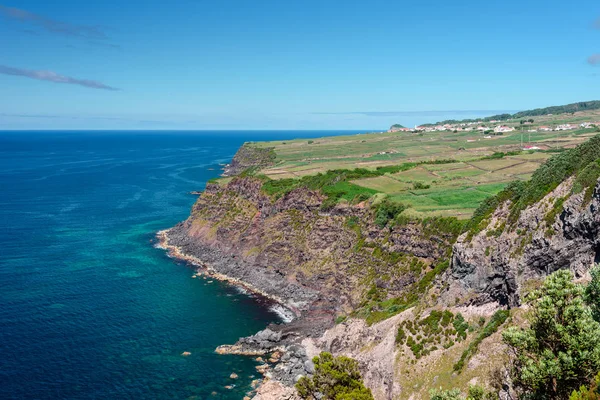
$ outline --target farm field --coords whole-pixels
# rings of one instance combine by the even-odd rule
[[[545,131],[527,132],[529,128],[544,125],[568,123],[574,124],[595,119],[600,121],[600,110],[570,114],[537,116],[535,125],[528,125],[524,129],[497,135],[489,135],[474,131],[395,132],[371,133],[323,138],[249,143],[253,147],[272,149],[275,155],[275,164],[255,172],[272,180],[287,180],[286,186],[298,180],[335,170],[353,170],[358,168],[374,172],[369,174],[359,174],[357,179],[352,179],[347,183],[359,190],[386,194],[389,199],[411,206],[406,212],[419,216],[439,215],[469,218],[484,199],[499,192],[510,182],[516,180],[528,180],[536,169],[557,151],[574,147],[599,133],[594,129],[582,129],[567,131]],[[385,173],[379,168],[405,165],[414,162],[413,168],[398,168]],[[502,124],[519,128],[519,121],[507,121]]]
[[[443,159],[464,160],[473,160],[498,152],[521,151],[521,132],[513,132],[500,136],[483,137],[479,132],[430,132],[422,134],[402,133],[375,133],[321,138],[312,140],[297,140],[253,143],[250,145],[263,148],[270,147],[274,149],[277,159],[276,165],[263,169],[262,173],[274,179],[300,177],[334,169],[344,169],[363,168],[372,169],[382,166],[396,165],[406,162],[419,162]],[[538,147],[542,150],[574,147],[595,134],[589,130],[567,132],[523,132],[523,144]]]
[[[506,156],[500,159],[484,160],[469,162],[460,162],[441,164],[421,165],[409,170],[377,177],[354,180],[350,183],[386,194],[392,199],[412,206],[408,213],[419,214],[453,215],[462,218],[468,218],[483,199],[491,195],[495,194],[504,188],[506,184],[512,181],[529,179],[534,170],[552,154],[546,153],[534,153],[515,156]]]

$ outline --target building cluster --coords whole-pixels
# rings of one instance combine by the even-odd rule
[[[500,121],[488,121],[485,126],[483,121],[474,122],[453,124],[447,124],[420,126],[416,126],[413,128],[397,127],[393,127],[387,132],[428,132],[451,131],[479,131],[483,133],[490,133],[501,134],[518,130],[518,128],[500,124],[500,125],[491,126],[488,124],[494,124]],[[584,122],[580,124],[562,124],[555,126],[544,126],[530,127],[527,131],[529,132],[548,131],[565,131],[583,128],[591,128],[596,126],[600,126],[600,122]]]

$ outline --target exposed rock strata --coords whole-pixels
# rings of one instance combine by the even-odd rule
[[[578,277],[583,276],[595,262],[600,261],[600,183],[596,184],[591,201],[584,203],[584,193],[571,195],[573,178],[561,184],[541,201],[529,207],[522,212],[514,227],[501,228],[508,218],[510,203],[506,202],[493,213],[487,228],[469,240],[468,234],[463,234],[454,246],[451,273],[455,287],[461,287],[463,295],[471,293],[470,303],[477,304],[494,301],[511,306],[519,305],[521,295],[532,283],[557,270],[568,268]],[[547,221],[557,199],[565,199],[562,208],[551,221]],[[500,227],[501,234],[496,233]]]
[[[234,176],[239,174],[252,167],[266,167],[274,164],[275,156],[272,148],[259,148],[246,144],[239,148],[231,163],[226,166],[223,173],[223,176]]]
[[[336,315],[347,313],[358,306],[369,288],[376,287],[386,296],[397,297],[446,255],[453,238],[440,232],[425,232],[419,224],[409,223],[384,230],[374,225],[371,211],[364,205],[339,205],[325,214],[320,208],[324,198],[320,193],[300,188],[276,200],[263,193],[261,180],[236,177],[225,186],[209,184],[194,206],[189,219],[162,233],[164,243],[175,256],[207,268],[219,277],[244,286],[279,302],[294,312],[296,318],[290,323],[271,326],[255,335],[240,339],[237,343],[219,347],[218,352],[254,355],[267,355],[275,351],[284,351],[280,361],[264,373],[268,377],[291,386],[301,376],[311,374],[314,368],[304,348],[297,345],[307,337],[319,338],[332,325]],[[352,218],[355,226],[347,223]],[[414,269],[415,262],[419,263],[419,268]]]

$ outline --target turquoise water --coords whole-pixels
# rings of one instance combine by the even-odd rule
[[[221,163],[228,163],[243,141],[322,136],[339,132],[199,132],[195,133],[67,132],[0,132],[0,389],[0,398],[64,399],[125,398],[148,399],[240,399],[250,388],[250,380],[258,378],[252,358],[216,355],[213,351],[220,344],[235,342],[238,337],[254,333],[279,318],[261,299],[249,296],[224,283],[192,278],[193,272],[187,265],[168,258],[164,251],[154,247],[154,233],[186,218],[195,199],[189,192],[203,189],[206,181],[220,173]],[[233,371],[240,376],[235,381],[228,377]],[[192,353],[187,357],[180,356],[185,350]]]

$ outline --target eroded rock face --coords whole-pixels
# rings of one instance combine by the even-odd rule
[[[450,275],[454,280],[455,293],[458,285],[464,294],[471,290],[474,294],[469,300],[473,305],[492,301],[511,306],[519,305],[522,292],[529,282],[543,277],[559,269],[569,268],[577,277],[583,276],[600,257],[600,183],[596,184],[591,201],[584,203],[584,193],[571,194],[573,180],[569,178],[539,202],[529,207],[522,212],[514,228],[505,228],[500,235],[496,232],[508,218],[510,204],[505,203],[494,212],[487,228],[469,240],[468,234],[462,234],[453,248],[453,257]],[[555,217],[548,221],[557,199],[565,199],[562,211],[557,212]]]
[[[266,167],[274,164],[275,156],[272,148],[262,148],[254,147],[246,144],[239,148],[230,164],[226,166],[223,176],[235,176],[252,167]]]
[[[356,359],[359,363],[364,383],[371,389],[376,400],[391,400],[397,397],[401,392],[401,387],[394,378],[395,372],[395,360],[397,352],[397,347],[395,343],[395,338],[398,322],[407,316],[398,315],[387,320],[370,327],[362,320],[352,319],[336,326],[326,332],[320,339],[306,339],[303,343],[307,349],[310,356],[314,357],[322,351],[330,352],[335,355],[346,355]]]
[[[400,294],[405,287],[419,278],[419,274],[444,257],[451,244],[452,238],[442,233],[424,235],[420,225],[411,223],[389,229],[375,226],[370,209],[362,206],[339,205],[327,212],[320,210],[325,197],[320,193],[306,189],[296,189],[276,200],[271,198],[261,191],[262,182],[255,178],[236,177],[225,186],[209,184],[194,206],[190,218],[168,231],[169,242],[212,266],[219,272],[248,283],[266,293],[280,299],[298,314],[310,314],[312,326],[326,328],[332,325],[334,313],[352,309],[361,301],[366,290],[376,283],[391,296]],[[409,265],[416,260],[422,264],[423,271],[411,270]],[[351,217],[357,226],[351,227],[348,222]],[[314,329],[314,333],[322,333],[325,329]],[[395,258],[388,256],[395,252]]]
[[[335,316],[352,310],[359,305],[369,288],[376,287],[390,297],[398,297],[447,255],[454,238],[449,234],[427,231],[420,224],[412,223],[382,229],[374,224],[372,212],[367,205],[341,204],[326,212],[320,209],[325,197],[319,192],[298,188],[275,200],[261,191],[262,181],[249,177],[236,177],[225,186],[209,184],[194,206],[190,217],[167,232],[169,245],[176,246],[182,253],[209,265],[215,271],[275,299],[295,312],[296,318],[291,323],[271,325],[265,330],[231,345],[219,347],[218,352],[267,356],[277,351],[283,354],[278,362],[264,371],[267,378],[292,386],[299,378],[314,373],[311,356],[299,342],[307,338],[319,338],[334,325]],[[374,386],[385,385],[385,393],[394,393],[392,352],[376,363],[374,358],[365,372]],[[390,346],[394,347],[392,330]]]

